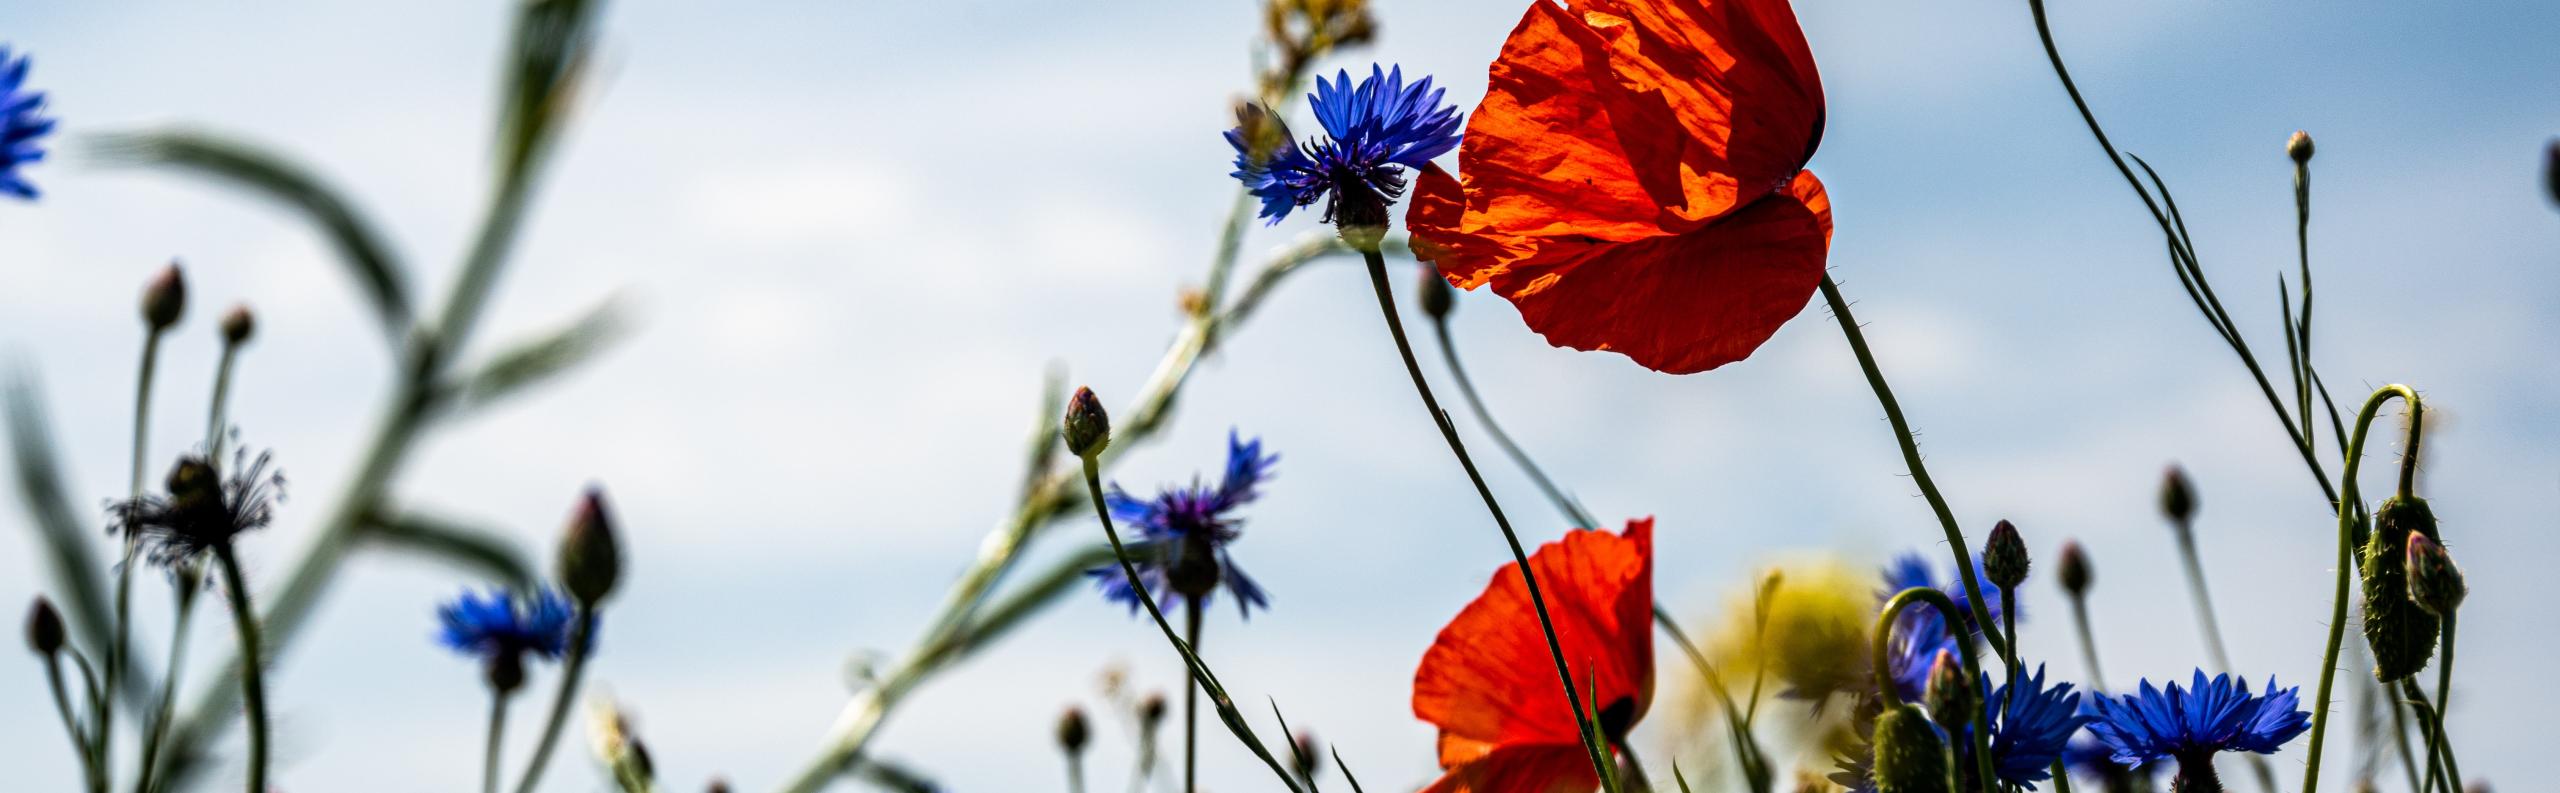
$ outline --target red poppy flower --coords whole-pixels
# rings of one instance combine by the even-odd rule
[[[1620,352],[1651,369],[1675,374],[1702,371],[1745,358],[1806,304],[1823,271],[1831,229],[1828,199],[1819,180],[1801,170],[1818,145],[1826,111],[1813,59],[1786,0],[1576,0],[1570,9],[1547,0],[1535,0],[1490,68],[1488,96],[1469,118],[1459,160],[1463,182],[1434,167],[1422,170],[1407,218],[1415,252],[1461,289],[1489,284],[1518,308],[1529,325],[1557,346]]]
[[[1577,722],[1561,694],[1552,659],[1515,563],[1498,570],[1485,590],[1441,631],[1416,672],[1413,705],[1416,716],[1439,727],[1439,763],[1447,772],[1424,793],[1545,793],[1594,790],[1599,784],[1577,732]],[[1651,584],[1651,518],[1629,521],[1624,534],[1579,530],[1541,548],[1528,560],[1539,581],[1561,646],[1586,707],[1598,708],[1604,733],[1618,741],[1646,711],[1652,695]]]

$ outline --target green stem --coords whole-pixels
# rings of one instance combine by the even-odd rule
[[[2360,410],[2346,451],[2338,509],[2338,538],[2335,562],[2336,571],[2332,611],[2313,714],[2302,793],[2316,793],[2322,752],[2338,659],[2346,624],[2354,548],[2353,538],[2355,506],[2360,500],[2356,481],[2368,431],[2382,405],[2396,397],[2407,404],[2409,466],[2413,466],[2421,430],[2422,400],[2412,388],[2394,383],[2374,392]],[[2404,465],[2403,488],[2410,480]]]
[[[1538,620],[1579,735],[1595,773],[1608,793],[1620,793],[1616,775],[1594,725],[1586,715],[1568,664],[1562,653],[1543,595],[1524,548],[1456,432],[1455,427],[1437,401],[1422,374],[1404,330],[1388,283],[1383,254],[1373,245],[1363,245],[1362,250],[1377,301],[1402,362],[1431,419],[1468,476],[1503,535],[1513,555]]]
[[[206,457],[208,463],[219,467],[226,436],[225,427],[230,386],[238,349],[237,345],[225,344],[221,352],[209,409],[206,442],[208,451]]]
[[[519,793],[531,793],[541,777],[562,731],[578,690],[590,655],[589,651],[596,622],[596,612],[589,604],[577,603],[575,607],[573,629],[561,678],[540,739],[515,789]]]
[[[2429,738],[2429,780],[2437,778],[2439,757],[2442,764],[2444,788],[2456,789],[2463,783],[2447,735],[2445,723],[2450,700],[2450,683],[2454,658],[2456,614],[2442,615],[2441,658],[2438,667],[2438,680],[2432,732]]]
[[[2387,684],[2374,683],[2377,688],[2372,694],[2384,700],[2391,709],[2393,737],[2401,764],[2407,774],[2410,789],[2416,793],[2425,793],[2427,789],[2420,778],[2421,768],[2411,748],[2407,734],[2406,713],[2407,705],[2401,698],[2392,696]]]
[[[1445,318],[1435,318],[1432,323],[1442,354],[1463,399],[1487,434],[1506,455],[1529,476],[1533,483],[1557,510],[1573,525],[1584,528],[1601,528],[1596,519],[1550,478],[1494,419],[1462,364]]]
[[[487,730],[483,775],[483,793],[495,793],[498,789],[507,701],[509,697],[507,692],[492,690],[491,707]]]
[[[2002,633],[2005,644],[2015,653],[2017,646],[2017,638],[2016,621],[2018,608],[2014,601],[2014,587],[2004,585],[1998,587],[2003,609],[2002,619],[2003,623]],[[2007,667],[2006,684],[2011,692],[2017,692],[2016,687],[2020,673],[2020,663],[2009,663]]]
[[[1820,289],[1890,424],[1912,478],[1940,523],[1967,593],[1984,593],[1963,533],[1946,502],[1929,475],[1913,434],[1846,301],[1833,279],[1826,272],[1820,283]],[[1984,597],[1967,597],[1971,607],[1971,624],[1977,626],[2005,663],[2015,666],[2014,649],[1988,629],[1993,623]],[[1957,621],[1949,624],[1960,627],[1965,622]]]
[[[131,651],[130,605],[133,573],[139,548],[137,531],[129,517],[123,528],[124,542],[122,562],[117,569],[113,642],[106,653],[103,686],[108,703],[93,714],[93,743],[100,771],[99,788],[106,787],[106,769],[112,767],[114,707],[112,701],[123,678]],[[133,415],[132,451],[129,497],[138,502],[143,492],[148,454],[148,419],[158,354],[164,328],[148,328],[139,366]]]
[[[242,700],[248,725],[248,760],[246,790],[250,793],[266,793],[269,727],[263,681],[263,660],[258,622],[250,603],[250,596],[233,549],[227,543],[215,545],[214,550],[238,636]]]
[[[135,791],[139,793],[152,793],[155,789],[160,749],[169,731],[169,725],[174,715],[174,702],[179,691],[197,591],[195,586],[179,590],[177,594],[171,646],[160,698],[143,745]],[[201,580],[183,575],[180,580]]]
[[[1689,638],[1667,611],[1657,604],[1653,609],[1654,621],[1697,666],[1712,695],[1717,698],[1726,716],[1727,727],[1734,745],[1737,766],[1742,770],[1750,789],[1756,793],[1767,793],[1771,788],[1772,780],[1749,723],[1740,715],[1720,673]]]
[[[2071,600],[2074,622],[2080,645],[2089,670],[2091,687],[2095,691],[2102,694],[2110,689],[2104,682],[2093,631],[2084,596],[2072,595]]]
[[[43,658],[50,689],[65,732],[81,759],[85,785],[91,790],[98,790],[104,787],[94,751],[79,726],[65,685],[58,653],[48,653]]]
[[[2302,423],[2302,435],[2307,438],[2316,437],[2311,425],[2313,419],[2311,408],[2312,383],[2307,374],[2310,367],[2313,298],[2312,274],[2308,250],[2309,196],[2309,173],[2307,160],[2296,164],[2294,183],[2297,208],[2297,239],[2299,255],[2299,271],[2302,293],[2296,331],[2299,343],[2299,361],[2303,371],[2296,373],[2299,419]]]
[[[1196,793],[1197,751],[1197,710],[1199,685],[1186,683],[1184,712],[1185,726],[1185,744],[1184,793]],[[1203,627],[1203,615],[1197,598],[1184,598],[1186,613],[1186,642],[1197,652]]]
[[[1887,647],[1901,612],[1914,605],[1924,603],[1938,610],[1949,625],[1960,624],[1964,612],[1944,592],[1928,587],[1914,587],[1895,594],[1884,606],[1870,638],[1873,678],[1888,709],[1903,705],[1893,679]],[[1991,790],[1997,778],[1994,774],[1988,743],[1988,729],[1971,730],[1979,782],[1985,790]],[[1958,641],[1958,646],[1968,679],[1981,680],[1981,665],[1971,642]],[[1980,598],[1974,598],[1978,607]]]
[[[1066,759],[1069,793],[1085,793],[1086,789],[1082,764],[1079,757],[1071,752]]]
[[[2200,626],[2208,646],[2220,671],[2236,674],[2221,632],[2190,524],[2182,520],[2176,527],[2176,534],[2186,575]]]
[[[1281,763],[1253,733],[1233,706],[1223,687],[1187,643],[1178,636],[1146,587],[1119,537],[1102,491],[1098,462],[1095,456],[1082,457],[1082,469],[1090,498],[1133,594],[1186,664],[1193,683],[1212,694],[1214,704],[1232,733],[1263,761],[1291,793],[1302,793],[1293,773]]]

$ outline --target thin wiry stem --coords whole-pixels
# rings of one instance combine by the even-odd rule
[[[491,708],[487,725],[482,788],[485,793],[497,793],[503,747],[503,737],[506,718],[506,707],[509,697],[508,692],[493,690],[491,696]]]
[[[1902,704],[1890,667],[1889,640],[1903,611],[1915,605],[1925,604],[1937,610],[1949,626],[1960,624],[1965,613],[1945,593],[1930,587],[1914,587],[1899,592],[1889,599],[1881,611],[1870,638],[1872,676],[1888,709]],[[1978,778],[1987,791],[1996,781],[1988,741],[1989,729],[1970,730],[1977,767]],[[1980,661],[1970,642],[1958,641],[1958,646],[1967,679],[1978,680],[1982,678]],[[1995,632],[1986,629],[1982,633],[1989,635]],[[1979,606],[1979,597],[1971,598]]]
[[[2189,586],[2202,633],[2220,671],[2236,674],[2219,626],[2194,538],[2191,523],[2181,520],[2176,528],[2176,534]]]
[[[1373,245],[1362,250],[1377,301],[1397,351],[1415,389],[1436,428],[1468,476],[1508,544],[1538,620],[1584,748],[1605,790],[1616,793],[1620,790],[1613,766],[1590,719],[1586,715],[1567,660],[1563,655],[1544,598],[1524,548],[1456,432],[1455,428],[1431,391],[1412,352],[1392,296],[1381,252]]]
[[[194,605],[200,585],[183,588],[177,593],[169,657],[158,703],[143,746],[135,789],[138,793],[154,792],[161,744],[165,741],[174,712],[174,705],[181,682],[181,674],[187,650]],[[193,576],[184,576],[181,580],[190,580]]]
[[[103,789],[107,784],[108,769],[112,767],[114,709],[112,701],[126,672],[132,650],[130,608],[133,572],[139,549],[138,533],[129,519],[124,526],[123,561],[118,567],[114,609],[114,639],[106,654],[104,685],[108,704],[92,714],[94,734],[92,740],[100,771],[98,785]],[[147,429],[157,358],[165,328],[154,326],[147,329],[139,366],[133,415],[132,450],[129,498],[138,502],[142,495],[148,458]]]
[[[1494,419],[1461,362],[1445,317],[1435,317],[1432,323],[1441,352],[1462,397],[1486,433],[1496,444],[1531,480],[1552,505],[1578,528],[1600,528],[1596,519],[1558,485]]]
[[[560,735],[580,685],[589,658],[596,618],[594,607],[580,601],[574,607],[573,629],[559,685],[540,738],[515,790],[519,793],[531,793],[541,777]]]
[[[235,554],[227,542],[214,546],[215,559],[223,577],[223,586],[230,604],[239,644],[242,701],[248,726],[248,759],[246,790],[250,793],[267,793],[266,779],[269,753],[269,728],[263,680],[263,657],[257,616],[250,603],[250,595]]]
[[[2092,689],[2102,694],[2111,689],[2105,684],[2093,631],[2084,595],[2072,595],[2071,600],[2074,622],[2081,650],[2088,667]]]
[[[1185,738],[1184,793],[1197,793],[1197,708],[1200,685],[1186,683],[1184,704]],[[1203,613],[1197,598],[1184,598],[1186,610],[1186,639],[1195,653],[1199,646],[1203,625]]]
[[[2316,793],[2322,752],[2339,652],[2342,647],[2353,568],[2355,511],[2359,498],[2356,480],[2368,431],[2380,408],[2394,397],[2406,402],[2409,428],[2407,445],[2414,453],[2421,431],[2422,402],[2416,391],[2404,385],[2392,384],[2373,392],[2360,411],[2346,450],[2338,512],[2338,536],[2335,563],[2336,574],[2329,628],[2314,706],[2302,793]]]
[[[2457,788],[2463,783],[2445,728],[2446,711],[2450,701],[2450,684],[2454,659],[2456,615],[2449,613],[2442,615],[2441,647],[2433,727],[2429,740],[2429,779],[2435,779],[2437,758],[2441,757],[2444,784],[2447,789]]]
[[[91,790],[104,789],[97,757],[78,723],[65,684],[58,653],[46,653],[44,659],[48,684],[65,732],[81,759],[85,785]]]

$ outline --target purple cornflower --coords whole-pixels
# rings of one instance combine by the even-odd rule
[[[5,45],[0,45],[0,192],[31,200],[37,197],[39,191],[20,174],[21,166],[41,161],[47,153],[37,144],[55,128],[55,120],[43,115],[45,93],[23,90],[24,81],[30,66],[30,60],[22,55],[12,58],[12,51]]]
[[[486,659],[503,654],[532,654],[546,659],[557,658],[566,651],[574,617],[568,601],[546,587],[529,597],[509,590],[491,590],[483,597],[466,590],[437,610],[441,626],[440,643],[457,652]]]
[[[1260,216],[1275,224],[1294,210],[1331,194],[1324,220],[1350,226],[1384,226],[1387,206],[1406,189],[1405,168],[1418,168],[1457,147],[1464,119],[1454,106],[1442,104],[1444,91],[1434,89],[1429,76],[1406,86],[1398,68],[1383,71],[1374,65],[1372,75],[1354,86],[1346,70],[1330,81],[1319,77],[1309,103],[1326,136],[1299,142],[1275,115],[1250,110],[1247,123],[1224,133],[1236,153],[1234,177],[1262,202]]]
[[[1243,440],[1231,429],[1227,463],[1222,477],[1214,487],[1196,478],[1188,487],[1165,487],[1152,500],[1135,499],[1114,483],[1105,498],[1113,520],[1134,529],[1139,537],[1128,549],[1146,589],[1157,597],[1160,606],[1170,609],[1179,597],[1188,597],[1205,606],[1214,590],[1222,584],[1237,598],[1240,610],[1248,616],[1252,607],[1267,607],[1267,594],[1234,563],[1225,546],[1239,538],[1242,520],[1232,512],[1259,497],[1258,486],[1271,477],[1278,455],[1263,455],[1261,439]],[[1087,570],[1107,599],[1127,603],[1134,614],[1140,604],[1123,571],[1116,563]]]
[[[2168,758],[2177,760],[2180,778],[2177,789],[2184,791],[2221,791],[2212,763],[2213,754],[2230,751],[2270,754],[2308,728],[2309,714],[2298,709],[2298,688],[2278,690],[2271,676],[2262,695],[2252,696],[2245,681],[2224,674],[2208,679],[2198,669],[2189,688],[2183,690],[2173,681],[2164,692],[2145,679],[2137,695],[2124,695],[2119,702],[2102,697],[2092,699],[2085,712],[2093,718],[2089,730],[2112,751],[2111,758],[2119,764],[2134,765]]]

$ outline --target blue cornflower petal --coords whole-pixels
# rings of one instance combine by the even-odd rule
[[[493,590],[480,597],[466,590],[439,609],[440,643],[460,653],[486,658],[508,653],[528,653],[545,658],[555,658],[567,651],[574,615],[567,600],[547,587],[529,598],[507,590]]]
[[[2040,665],[2033,674],[2019,678],[2014,695],[2009,686],[1993,689],[1987,672],[1980,680],[1980,690],[1992,692],[1984,699],[1984,718],[1993,725],[1991,750],[1995,775],[2007,783],[2034,790],[2034,783],[2050,778],[2050,766],[2064,754],[2072,736],[2091,718],[2078,712],[2080,696],[2067,682],[2044,688],[2044,669]]]
[[[2271,676],[2262,696],[2252,696],[2246,682],[2222,674],[2208,680],[2199,669],[2186,690],[2173,682],[2164,690],[2145,679],[2137,692],[2113,701],[2103,697],[2091,699],[2083,713],[2092,717],[2090,731],[2112,751],[2112,760],[2130,766],[2172,757],[2182,764],[2210,761],[2212,754],[2231,751],[2271,754],[2308,728],[2309,714],[2298,709],[2298,688],[2278,691]]]
[[[1259,485],[1271,478],[1279,455],[1264,453],[1260,438],[1247,439],[1231,428],[1226,463],[1220,480],[1213,486],[1196,478],[1189,485],[1163,487],[1152,500],[1138,500],[1115,483],[1105,494],[1105,504],[1115,522],[1129,528],[1138,538],[1129,544],[1128,553],[1147,591],[1157,596],[1161,608],[1171,608],[1178,599],[1171,586],[1171,570],[1178,555],[1191,543],[1201,543],[1219,567],[1219,581],[1237,598],[1241,609],[1267,607],[1268,595],[1235,564],[1226,546],[1239,538],[1242,519],[1233,512],[1260,497]],[[1085,571],[1108,600],[1125,603],[1135,612],[1140,603],[1117,562]],[[1201,595],[1202,606],[1211,598]]]
[[[1972,602],[1962,576],[1951,576],[1943,585],[1935,576],[1928,563],[1916,553],[1904,553],[1882,571],[1883,588],[1877,594],[1879,604],[1906,589],[1917,588],[1939,589],[1953,600],[1961,618],[1962,631],[1949,631],[1944,616],[1933,607],[1917,606],[1904,610],[1888,643],[1890,677],[1905,700],[1922,699],[1932,663],[1941,650],[1961,654],[1960,642],[1977,641],[1979,632],[1970,619]],[[1998,597],[1985,603],[1995,623],[2004,618],[2007,608]],[[1979,559],[1975,560],[1977,579],[1981,576]]]
[[[1405,186],[1404,168],[1418,168],[1458,147],[1464,119],[1454,106],[1444,104],[1445,91],[1435,89],[1429,76],[1407,86],[1399,67],[1389,70],[1373,65],[1372,74],[1355,85],[1346,69],[1330,79],[1320,76],[1309,99],[1312,112],[1326,135],[1321,139],[1288,142],[1258,160],[1242,126],[1224,134],[1237,156],[1233,174],[1262,204],[1260,216],[1274,224],[1298,207],[1308,206],[1330,194],[1336,203],[1327,208],[1327,221],[1338,220],[1336,210],[1345,199],[1382,207],[1400,196]]]
[[[13,53],[6,45],[0,45],[0,192],[26,199],[35,199],[39,191],[21,173],[22,166],[42,161],[46,153],[38,143],[55,129],[55,120],[41,115],[45,97],[43,93],[22,90],[31,62],[26,56],[12,57]]]

